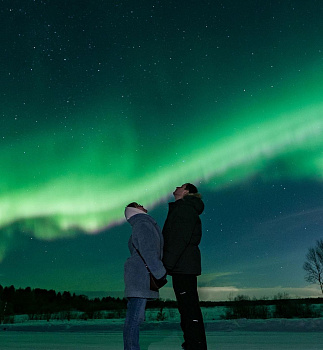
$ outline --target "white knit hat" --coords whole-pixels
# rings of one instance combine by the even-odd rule
[[[139,214],[146,214],[145,212],[138,208],[132,207],[126,207],[125,212],[125,216],[127,221],[128,220],[133,216]]]

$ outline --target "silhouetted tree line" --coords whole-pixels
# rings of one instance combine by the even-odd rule
[[[123,317],[125,314],[127,300],[108,296],[107,297],[90,299],[84,295],[78,295],[65,291],[63,293],[39,288],[31,289],[30,287],[17,289],[13,286],[7,287],[0,286],[0,321],[14,315],[28,315],[30,319],[38,319],[37,315],[50,319],[52,315],[61,313],[63,319],[71,319],[71,312],[79,312],[83,313],[82,319],[95,318],[101,318],[101,312],[106,311],[113,311],[112,317]],[[240,295],[228,301],[217,302],[207,301],[203,301],[200,303],[202,307],[208,307],[225,306],[225,311],[222,318],[229,319],[244,318],[257,319],[264,319],[273,317],[282,318],[294,318],[321,317],[323,313],[322,307],[318,309],[315,305],[323,304],[323,298],[292,299],[286,294],[279,294],[272,300],[265,298],[260,300],[254,299],[250,299],[248,296]],[[159,299],[148,302],[147,308],[154,309],[161,309],[159,318],[163,320],[163,309],[177,308],[176,301]]]
[[[321,317],[323,314],[322,308],[320,304],[323,304],[323,298],[292,299],[286,294],[279,294],[272,300],[257,300],[255,299],[251,300],[248,296],[240,295],[236,297],[231,301],[226,304],[226,310],[222,317],[224,319],[239,319],[243,318],[250,319],[287,318],[314,318]]]
[[[0,284],[0,315],[11,315],[28,314],[31,319],[33,315],[42,314],[51,314],[64,311],[65,312],[78,311],[86,313],[90,317],[95,312],[106,310],[122,310],[126,308],[126,300],[124,299],[109,297],[90,299],[84,295],[78,295],[65,291],[63,293],[39,288],[32,289],[28,287],[24,289],[20,288],[16,290],[14,286],[6,287],[2,287]]]

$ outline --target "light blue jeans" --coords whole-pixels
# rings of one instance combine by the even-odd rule
[[[139,332],[140,324],[144,321],[145,317],[145,310],[147,299],[143,298],[128,298],[126,318],[125,320],[123,332],[124,346],[124,350],[140,350],[139,339]]]

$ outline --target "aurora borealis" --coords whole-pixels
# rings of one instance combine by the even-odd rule
[[[207,298],[225,298],[230,293],[286,291],[300,295],[318,295],[317,290],[306,285],[302,272],[302,264],[307,248],[322,236],[323,124],[323,43],[322,4],[318,1],[272,1],[266,4],[255,1],[223,1],[117,2],[93,1],[85,5],[75,1],[5,1],[1,2],[2,51],[1,66],[1,119],[0,265],[0,284],[64,290],[115,293],[123,290],[122,265],[127,256],[126,244],[130,230],[123,218],[123,207],[134,200],[145,205],[162,227],[168,201],[174,188],[186,181],[195,183],[202,193],[207,208],[203,218],[204,235],[201,247],[204,265],[200,285]]]

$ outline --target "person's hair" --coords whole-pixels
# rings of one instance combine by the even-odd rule
[[[186,195],[188,196],[192,196],[196,197],[200,199],[202,199],[202,197],[200,193],[198,193],[198,189],[194,185],[190,183],[186,183],[186,188],[184,188],[190,192]]]
[[[128,207],[132,207],[136,208],[138,205],[138,203],[136,202],[132,202],[126,206]]]
[[[194,185],[190,183],[186,183],[186,190],[188,190],[190,194],[194,194],[199,192],[198,191],[196,187],[195,185],[194,187]]]

